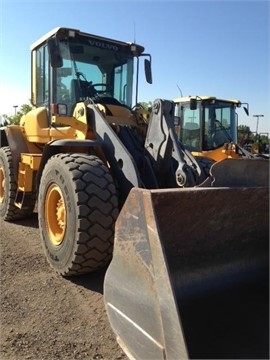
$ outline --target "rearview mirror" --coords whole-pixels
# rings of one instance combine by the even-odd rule
[[[249,111],[247,107],[243,107],[244,110],[247,116],[249,116]]]
[[[195,98],[190,98],[190,110],[196,110],[197,108],[197,99]]]
[[[152,77],[151,64],[150,60],[146,59],[144,61],[145,73],[146,81],[150,84],[152,84]]]
[[[47,40],[48,51],[49,55],[50,63],[53,68],[59,68],[63,66],[63,61],[60,50],[59,43],[56,37],[55,37]]]

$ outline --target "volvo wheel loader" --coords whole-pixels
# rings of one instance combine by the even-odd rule
[[[31,46],[32,100],[33,110],[23,116],[19,126],[11,125],[1,128],[0,168],[0,214],[5,221],[14,221],[31,215],[37,205],[41,243],[48,262],[57,273],[65,277],[87,273],[107,266],[104,284],[104,301],[110,323],[123,350],[132,359],[237,358],[267,358],[269,354],[269,320],[268,298],[269,280],[268,221],[269,185],[268,162],[262,159],[233,159],[216,162],[210,169],[209,176],[202,178],[201,163],[185,147],[175,133],[175,105],[172,101],[156,99],[150,116],[137,106],[133,107],[133,72],[135,79],[135,98],[137,103],[140,58],[144,58],[146,80],[151,83],[151,55],[145,54],[142,46],[84,33],[76,29],[56,28]]]
[[[248,104],[243,104],[238,100],[221,99],[213,96],[189,96],[175,99],[176,130],[179,138],[188,149],[196,156],[204,156],[217,161],[230,157],[233,158],[238,158],[243,155],[237,147],[225,149],[224,144],[233,143],[235,146],[238,142],[237,136],[238,116],[236,109],[243,105],[246,114],[249,115]]]
[[[204,164],[205,172],[209,174],[209,169],[213,163],[224,159],[251,158],[262,157],[267,159],[267,156],[251,151],[240,145],[237,132],[238,126],[238,115],[236,110],[242,107],[247,115],[249,115],[249,107],[248,103],[243,103],[239,100],[223,99],[212,96],[197,96],[180,97],[174,100],[175,104],[175,128],[179,139],[192,154]]]

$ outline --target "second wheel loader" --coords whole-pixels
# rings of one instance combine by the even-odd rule
[[[252,154],[246,151],[238,145],[237,133],[238,119],[238,115],[235,110],[243,105],[239,100],[222,99],[212,96],[191,96],[187,97],[182,97],[174,100],[175,104],[175,113],[177,122],[176,127],[177,134],[182,143],[196,156],[206,157],[215,161],[218,161],[229,158],[253,157]],[[249,113],[248,106],[243,106],[247,116]]]
[[[179,139],[194,156],[206,165],[205,170],[207,171],[214,162],[226,159],[249,158],[268,158],[257,151],[250,151],[245,147],[241,145],[238,139],[238,118],[237,109],[242,107],[247,115],[249,115],[249,107],[247,103],[243,103],[239,100],[225,99],[218,98],[214,96],[197,96],[180,97],[174,100],[175,106],[175,128]]]
[[[236,159],[220,161],[213,165],[207,178],[201,176],[201,165],[178,139],[175,130],[175,106],[172,101],[156,99],[150,117],[138,108],[132,107],[133,91],[133,71],[136,76],[135,96],[137,100],[139,61],[144,56],[146,80],[151,83],[151,58],[141,46],[85,33],[75,29],[56,28],[31,46],[32,66],[32,110],[23,117],[19,126],[9,125],[1,128],[0,169],[0,214],[5,221],[14,221],[31,215],[37,205],[41,242],[48,263],[59,274],[65,277],[87,273],[108,266],[104,284],[104,300],[109,320],[121,347],[131,359],[238,358],[267,358],[269,330],[268,291],[269,287],[268,230],[269,203],[268,162],[262,159]]]

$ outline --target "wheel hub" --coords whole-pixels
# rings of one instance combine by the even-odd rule
[[[58,246],[63,242],[64,237],[66,229],[66,209],[64,199],[61,190],[58,185],[52,184],[49,188],[46,195],[45,206],[45,216],[48,234],[51,241],[53,245]]]

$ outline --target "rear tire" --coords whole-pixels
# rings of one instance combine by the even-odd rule
[[[39,224],[42,244],[47,259],[51,266],[60,274],[64,276],[69,276],[92,272],[108,264],[112,256],[115,222],[118,215],[118,201],[115,186],[108,169],[100,159],[93,155],[75,154],[58,154],[49,159],[43,171],[40,185],[38,207]]]
[[[31,216],[34,210],[35,204],[35,192],[33,192],[31,203],[28,209],[22,209],[15,206],[15,201],[17,190],[17,183],[15,177],[11,151],[9,147],[2,147],[0,150],[0,214],[3,219],[7,221],[12,221],[22,219]]]

